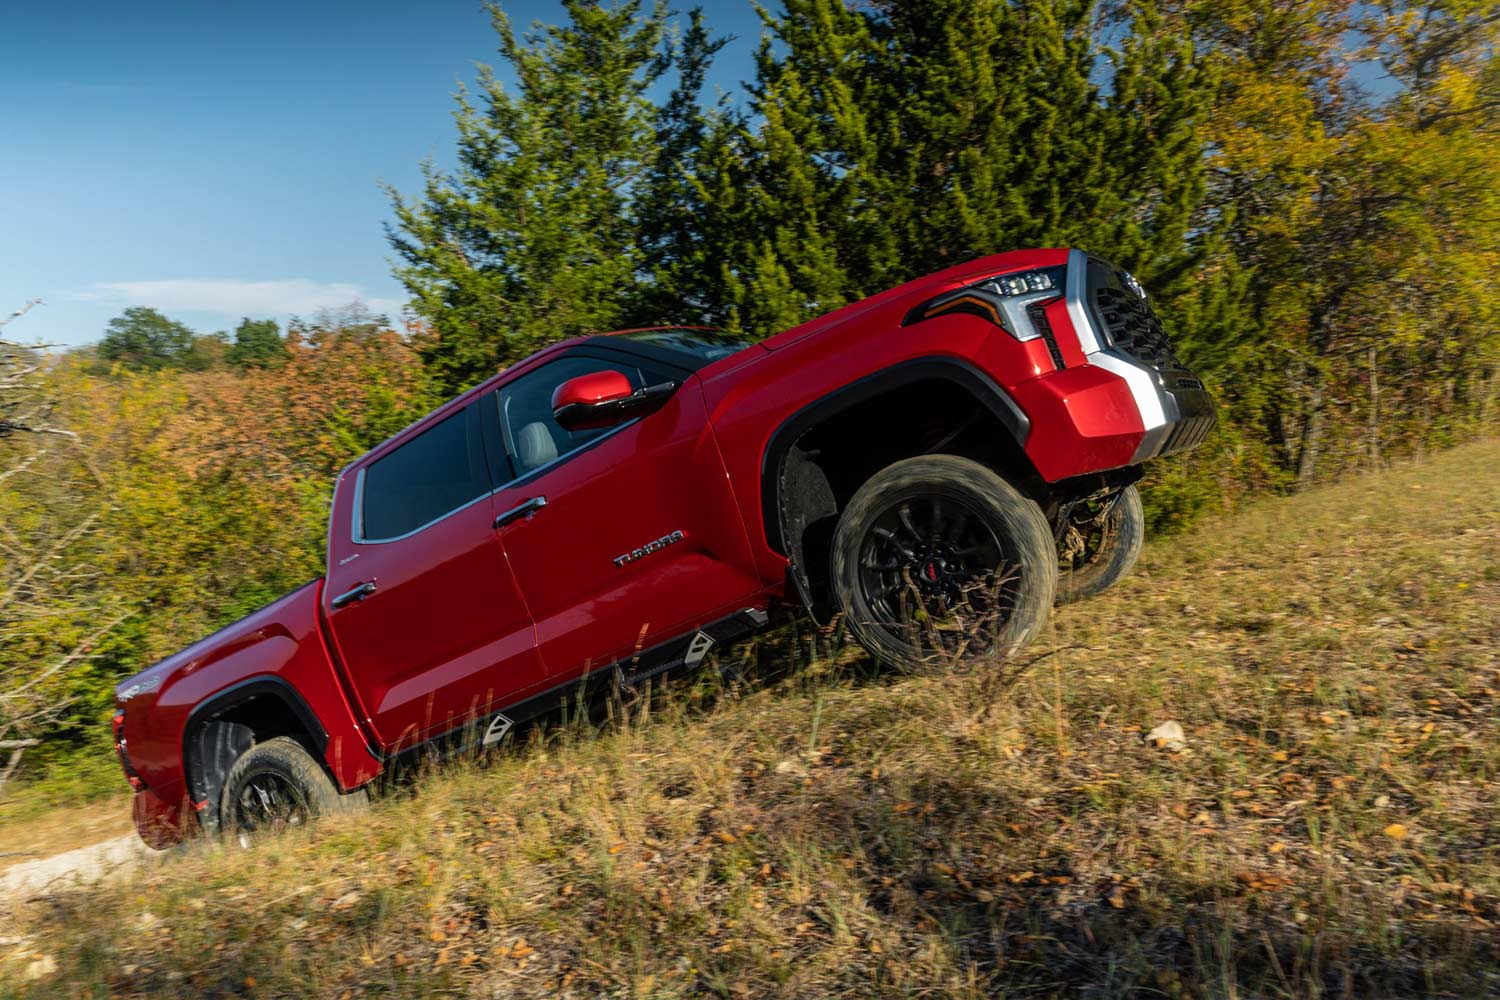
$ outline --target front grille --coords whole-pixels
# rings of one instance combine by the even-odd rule
[[[1113,346],[1154,370],[1163,371],[1181,368],[1162,325],[1148,301],[1138,296],[1127,286],[1121,270],[1091,257],[1088,269],[1088,286],[1096,315]]]

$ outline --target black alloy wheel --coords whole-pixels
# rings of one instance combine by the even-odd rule
[[[278,832],[286,828],[305,825],[311,817],[311,810],[304,791],[277,770],[263,769],[246,775],[241,784],[235,804],[235,829],[251,837],[268,832]]]
[[[263,837],[307,825],[316,819],[337,812],[355,811],[367,805],[368,797],[364,788],[342,795],[326,770],[296,738],[282,736],[254,744],[237,758],[225,778],[219,811],[220,829],[247,847]]]
[[[1005,568],[1014,565],[1015,557],[988,522],[961,497],[937,492],[896,499],[877,515],[863,537],[859,559],[863,602],[878,623],[893,629],[912,628],[915,641],[938,651],[952,652],[964,640],[964,626],[984,622],[993,616],[1005,614],[1014,601],[1014,580],[1004,577]],[[982,631],[966,638],[983,646],[988,636]]]
[[[847,503],[835,532],[831,565],[832,585],[851,632],[876,658],[901,667],[962,663],[985,655],[1004,658],[1030,641],[1044,623],[1056,586],[1057,557],[1050,530],[1039,508],[990,469],[971,460],[952,455],[928,455],[897,462],[871,477]]]

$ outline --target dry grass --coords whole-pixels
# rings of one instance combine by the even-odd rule
[[[1281,501],[1150,548],[1137,575],[1114,594],[1062,612],[1028,670],[1002,684],[992,676],[871,677],[850,653],[826,658],[768,687],[711,697],[683,686],[650,713],[638,707],[597,739],[567,728],[485,767],[454,767],[356,817],[244,853],[206,845],[104,892],[32,899],[0,919],[0,937],[27,936],[0,965],[0,994],[489,995],[747,996],[926,995],[1241,997],[1487,995],[1500,991],[1496,929],[1500,916],[1500,442],[1481,442],[1396,471]],[[1182,722],[1189,746],[1179,754],[1145,744],[1143,733],[1168,718]],[[59,971],[29,984],[19,974],[44,951]],[[777,655],[808,635],[760,645]]]

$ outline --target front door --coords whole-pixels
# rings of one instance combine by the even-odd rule
[[[352,504],[338,504],[330,537],[330,565],[322,603],[342,662],[381,745],[403,748],[461,727],[540,685],[545,678],[528,612],[495,534],[491,475],[487,465],[480,415],[481,398],[355,468]]]
[[[514,479],[495,492],[499,515],[531,504],[529,512],[497,528],[536,626],[539,646],[553,684],[626,659],[653,643],[685,633],[736,607],[762,587],[754,572],[743,522],[710,427],[699,384],[694,376],[606,348],[584,346],[533,368],[501,387],[496,399],[504,455]],[[554,388],[570,378],[607,369],[623,372],[636,388],[677,380],[682,386],[658,411],[615,428],[568,432],[553,420],[550,403]]]

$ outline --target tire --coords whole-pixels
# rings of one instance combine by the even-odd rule
[[[296,739],[288,737],[278,737],[253,745],[237,759],[225,779],[220,806],[220,829],[247,847],[261,836],[305,825],[318,817],[359,809],[368,801],[364,789],[343,796],[323,768]]]
[[[1143,547],[1145,528],[1142,502],[1136,486],[1128,486],[1103,522],[1095,518],[1084,530],[1077,525],[1078,517],[1071,529],[1079,531],[1081,537],[1075,543],[1083,545],[1083,551],[1074,557],[1060,556],[1058,595],[1058,603],[1072,603],[1099,594],[1113,586],[1132,571]],[[1062,549],[1067,550],[1066,538]]]
[[[875,474],[856,491],[840,516],[832,544],[831,583],[852,635],[878,660],[905,670],[933,664],[955,665],[982,657],[1009,657],[1032,641],[1046,622],[1056,591],[1058,559],[1050,528],[1039,507],[986,466],[955,455],[926,455],[897,462]]]

